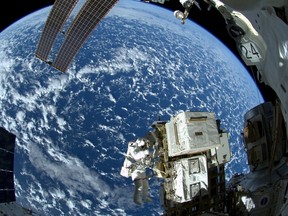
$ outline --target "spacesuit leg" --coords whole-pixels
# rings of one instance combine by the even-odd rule
[[[136,179],[134,182],[135,186],[134,193],[134,199],[133,199],[136,204],[141,205],[143,204],[142,200],[142,196],[143,184],[142,179]]]
[[[146,178],[144,179],[143,179],[142,183],[143,187],[142,191],[143,197],[144,202],[150,202],[152,201],[150,197],[149,196],[149,183],[147,178]]]

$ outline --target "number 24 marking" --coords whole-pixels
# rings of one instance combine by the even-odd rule
[[[255,57],[255,54],[258,58],[259,60],[261,57],[259,53],[252,43],[248,43],[250,44],[248,46],[246,46],[242,44],[241,43],[240,48],[242,53],[246,58],[247,59],[252,59],[253,57],[252,55],[251,57],[251,52]],[[250,45],[250,48],[249,46]]]

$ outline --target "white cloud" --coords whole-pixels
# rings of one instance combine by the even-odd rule
[[[63,153],[60,153],[58,149],[54,149],[50,144],[47,150],[49,154],[48,156],[44,151],[34,144],[30,144],[30,151],[29,158],[32,164],[37,168],[39,172],[43,172],[52,178],[64,184],[66,188],[69,188],[74,191],[82,192],[88,194],[95,194],[99,197],[104,197],[112,193],[109,185],[99,178],[99,176],[96,172],[92,171],[81,161],[77,158]]]

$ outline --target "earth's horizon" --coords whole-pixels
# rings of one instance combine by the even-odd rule
[[[173,16],[173,12],[153,5],[131,0],[120,0],[99,25],[84,45],[65,74],[52,68],[35,57],[35,49],[45,22],[51,7],[45,8],[29,15],[18,21],[0,33],[0,86],[1,112],[0,125],[17,136],[14,164],[16,197],[20,204],[42,215],[133,215],[137,214],[148,215],[159,215],[162,211],[158,191],[158,183],[156,179],[150,179],[151,194],[153,202],[140,207],[133,203],[133,193],[134,187],[131,179],[120,176],[120,169],[124,160],[123,156],[126,152],[127,142],[142,136],[151,130],[150,125],[160,116],[162,120],[169,120],[171,116],[185,110],[214,112],[221,121],[221,126],[229,132],[231,150],[233,154],[232,160],[227,165],[226,179],[236,173],[247,172],[246,156],[242,144],[241,135],[244,113],[263,101],[254,81],[238,59],[217,39],[201,27],[189,20],[183,25]],[[56,42],[54,53],[60,43]]]

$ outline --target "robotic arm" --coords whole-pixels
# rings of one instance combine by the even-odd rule
[[[185,11],[183,12],[179,11],[181,10],[177,10],[174,12],[174,16],[178,19],[180,19],[182,24],[184,24],[186,19],[187,19],[188,16],[191,9],[194,4],[201,10],[200,6],[199,6],[198,2],[195,1],[197,0],[179,0],[182,5],[185,9]]]

